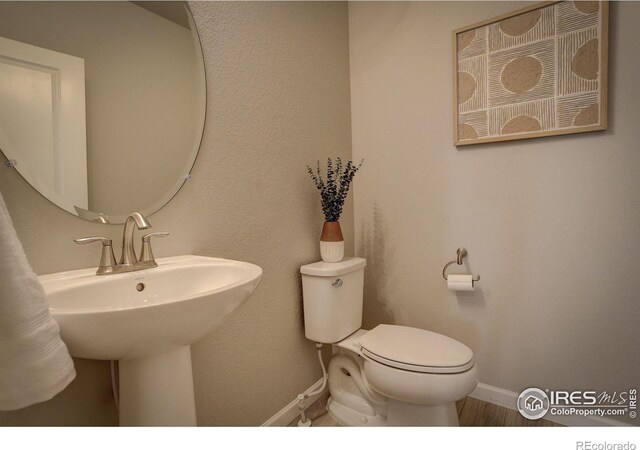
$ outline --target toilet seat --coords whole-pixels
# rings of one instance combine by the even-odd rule
[[[384,324],[378,326],[360,338],[361,354],[370,361],[394,368],[413,372],[435,374],[455,374],[467,371],[474,365],[473,352],[465,345],[444,335],[417,328]]]

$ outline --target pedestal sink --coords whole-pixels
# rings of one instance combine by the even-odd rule
[[[51,314],[60,326],[62,337],[73,357],[119,361],[120,387],[120,426],[192,426],[196,424],[190,345],[206,336],[228,315],[250,296],[258,284],[262,273],[261,267],[249,263],[215,258],[189,255],[157,259],[158,268],[114,275],[96,276],[93,268],[40,276],[50,307]]]

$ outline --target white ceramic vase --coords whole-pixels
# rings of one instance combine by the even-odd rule
[[[330,242],[324,241],[320,241],[320,249],[321,257],[324,262],[330,263],[334,263],[342,261],[344,254],[344,241]]]

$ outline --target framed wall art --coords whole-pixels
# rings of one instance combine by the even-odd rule
[[[608,1],[556,1],[541,3],[453,31],[454,142],[455,146],[605,130],[607,125],[608,19]]]

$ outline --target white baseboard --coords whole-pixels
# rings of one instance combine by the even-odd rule
[[[297,399],[295,399],[273,416],[260,426],[266,427],[281,426],[286,426],[299,416],[298,403]],[[324,389],[320,392],[307,398],[305,406],[308,408],[321,396],[328,391],[328,382]],[[307,394],[317,389],[322,385],[323,379],[321,378],[303,393]]]
[[[476,399],[499,406],[514,410],[517,410],[517,403],[518,393],[499,388],[482,383],[479,383],[475,390],[469,396]],[[633,426],[630,424],[612,419],[592,416],[552,416],[550,417],[545,417],[546,420],[563,425],[568,426]]]
[[[512,410],[517,410],[517,398],[519,394],[514,392],[488,385],[480,382],[473,392],[468,396],[476,399]]]

